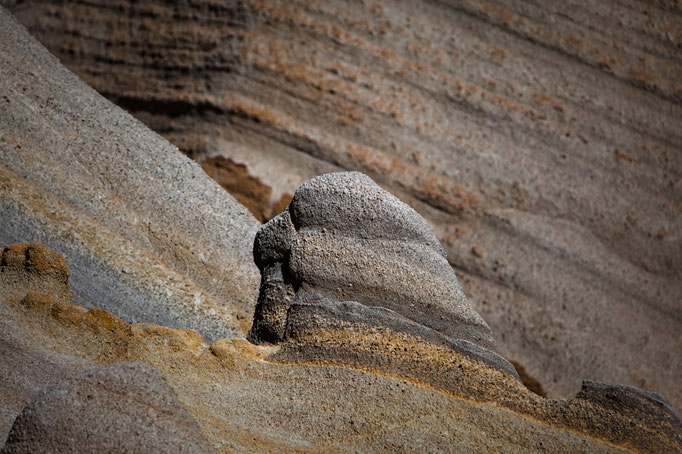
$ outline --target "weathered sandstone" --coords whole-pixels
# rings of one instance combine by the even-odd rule
[[[202,435],[198,426],[183,409],[174,393],[159,374],[146,364],[138,362],[123,362],[91,369],[81,375],[63,382],[41,393],[17,416],[1,454],[62,452],[77,453],[98,453],[107,452],[130,453],[136,452],[153,453],[211,453],[215,452]]]
[[[563,1],[316,1],[195,1],[188,3],[71,0],[64,2],[5,0],[17,17],[69,67],[92,86],[200,161],[222,156],[247,166],[250,173],[272,188],[271,204],[317,174],[345,170],[360,170],[416,209],[432,225],[472,305],[496,332],[501,353],[522,363],[553,397],[574,395],[584,378],[635,385],[664,392],[679,409],[682,404],[682,313],[682,215],[682,104],[682,12],[679,2]],[[215,224],[206,224],[206,231],[219,231]]]
[[[247,211],[176,148],[105,99],[68,71],[0,7],[0,194],[0,244],[40,241],[68,258],[74,302],[86,306],[99,305],[131,322],[151,322],[199,330],[211,340],[248,331],[258,284],[258,271],[251,258],[252,239],[259,224]]]

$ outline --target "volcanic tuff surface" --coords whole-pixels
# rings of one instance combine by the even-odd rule
[[[210,339],[247,333],[257,293],[258,271],[251,257],[252,242],[259,224],[248,211],[204,173],[200,167],[159,136],[109,102],[67,70],[4,11],[0,10],[0,221],[0,244],[40,241],[68,258],[74,303],[105,308],[131,322],[151,322],[198,330]]]
[[[247,167],[250,173],[272,187],[271,204],[317,174],[347,169],[362,171],[415,208],[431,224],[475,309],[488,321],[504,355],[521,362],[553,396],[575,394],[583,377],[637,385],[665,392],[678,408],[682,405],[682,319],[680,299],[682,292],[682,158],[682,10],[678,2],[560,1],[533,2],[453,1],[197,1],[190,4],[155,2],[62,1],[5,1],[24,24],[81,78],[198,160],[222,156]],[[215,236],[218,228],[208,223],[206,234]]]
[[[244,339],[250,317],[257,288],[256,266],[251,264],[255,220],[171,146],[107,102],[69,73],[0,8],[0,100],[12,108],[0,110],[2,242],[16,236],[38,237],[64,252],[64,257],[37,242],[6,245],[0,259],[0,441],[9,438],[8,450],[26,441],[44,449],[67,433],[83,440],[76,447],[86,452],[93,436],[113,442],[162,447],[177,436],[207,452],[202,436],[220,452],[425,452],[678,452],[682,449],[680,418],[659,394],[626,386],[586,382],[578,395],[568,400],[544,399],[526,389],[516,377],[456,349],[393,328],[409,324],[370,324],[379,308],[346,302],[290,312],[302,328],[276,346],[255,346]],[[329,240],[338,235],[375,246],[365,251],[382,257],[388,230],[397,246],[436,257],[430,262],[446,288],[458,286],[425,222],[398,200],[370,184],[369,179],[352,173],[347,180],[373,190],[384,201],[368,212],[382,229],[363,230],[328,207],[316,207],[314,195],[324,178],[308,183],[286,212],[293,214],[292,226]],[[472,314],[458,290],[442,315],[472,322],[474,340],[491,347],[486,324]],[[219,321],[230,336],[210,343],[196,331],[148,323],[127,323],[101,306],[132,320],[130,309],[138,310],[142,319],[171,324],[185,323],[214,336],[220,334],[207,328]],[[302,257],[301,268],[292,267],[317,291],[323,288],[336,275],[328,262],[320,261],[320,271]],[[424,300],[414,306],[393,306],[399,316],[431,325],[438,320],[420,317]],[[147,428],[133,437],[106,436],[131,429],[130,424]],[[408,302],[421,288],[396,294]],[[197,179],[197,187],[178,196],[189,180]],[[373,283],[369,277],[354,277],[353,283]],[[376,289],[382,306],[392,301]],[[123,417],[107,420],[110,408]],[[404,215],[400,224],[385,214]],[[51,422],[46,430],[35,430],[44,421]],[[217,289],[208,278],[223,279]],[[334,197],[338,181],[327,188]],[[353,293],[355,299],[367,292],[361,288]],[[323,226],[314,225],[314,219],[327,219]],[[401,258],[411,264],[419,256]],[[196,267],[196,255],[206,267]],[[134,221],[145,220],[147,230]],[[132,148],[116,149],[119,142]]]
[[[488,326],[467,301],[437,239],[424,219],[408,206],[378,186],[367,176],[357,172],[339,172],[314,178],[297,189],[287,209],[260,229],[255,238],[254,257],[261,271],[261,286],[253,324],[249,338],[256,342],[277,342],[295,340],[300,344],[325,332],[348,329],[353,332],[400,333],[450,348],[516,376],[515,368],[497,353],[497,346]],[[350,342],[344,355],[354,356],[356,349]]]

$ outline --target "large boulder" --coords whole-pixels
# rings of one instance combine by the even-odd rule
[[[287,210],[260,228],[254,244],[254,257],[262,273],[260,295],[249,338],[256,342],[276,342],[289,340],[310,329],[325,330],[330,320],[350,324],[350,329],[383,329],[446,345],[516,375],[512,365],[496,354],[497,346],[488,326],[468,302],[438,241],[425,220],[407,205],[377,185],[367,176],[357,172],[327,174],[313,179],[297,189]]]

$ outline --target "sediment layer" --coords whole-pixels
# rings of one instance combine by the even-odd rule
[[[272,188],[271,203],[314,176],[337,170],[361,170],[412,206],[431,223],[472,304],[496,332],[503,355],[522,362],[552,395],[573,396],[585,377],[655,389],[667,394],[678,408],[682,405],[681,338],[682,251],[681,190],[682,107],[680,7],[676,2],[512,2],[388,1],[196,1],[189,5],[144,2],[72,1],[61,3],[34,1],[6,2],[23,23],[81,78],[198,160],[221,155],[247,167],[250,174]]]

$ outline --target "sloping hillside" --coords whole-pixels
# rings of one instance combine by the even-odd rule
[[[40,241],[67,257],[75,301],[82,305],[103,307],[131,322],[152,322],[199,331],[210,339],[243,334],[249,329],[260,278],[250,252],[258,223],[246,209],[208,177],[197,164],[131,116],[114,106],[64,67],[3,11],[0,36],[0,92],[2,107],[0,119],[0,244]]]

